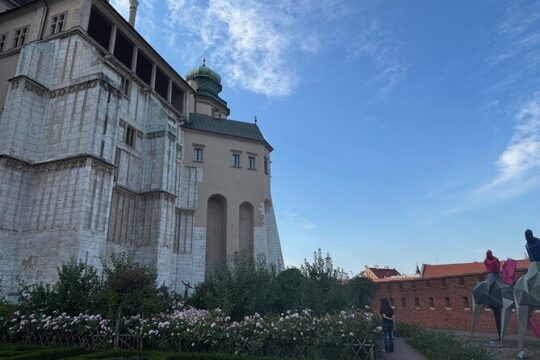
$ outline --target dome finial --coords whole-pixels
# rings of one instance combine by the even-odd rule
[[[205,61],[206,61],[204,57],[203,59],[202,65],[203,67],[207,66],[205,65]]]

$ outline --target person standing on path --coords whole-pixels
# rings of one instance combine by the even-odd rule
[[[391,306],[386,298],[381,300],[380,314],[382,318],[382,324],[384,340],[385,350],[387,352],[394,352],[393,330],[394,332],[394,312]]]

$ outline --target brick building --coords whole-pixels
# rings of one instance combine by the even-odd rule
[[[420,325],[427,328],[451,330],[470,331],[472,319],[472,290],[477,283],[484,280],[486,274],[483,263],[475,262],[471,263],[432,265],[424,264],[419,277],[401,277],[376,280],[377,289],[376,294],[372,301],[372,308],[378,313],[380,299],[385,298],[389,300],[395,311],[397,322],[411,323]],[[486,308],[484,313],[480,316],[477,331],[482,332],[497,332],[491,310]],[[522,276],[527,270],[529,260],[519,260],[517,270],[518,276]],[[508,334],[517,333],[517,326],[516,317],[512,315],[509,326]]]

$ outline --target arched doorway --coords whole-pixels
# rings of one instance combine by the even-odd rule
[[[254,252],[254,210],[253,205],[247,202],[245,202],[240,205],[239,210],[239,248],[240,252],[246,253],[253,256]]]
[[[217,194],[212,196],[208,199],[207,208],[207,225],[206,248],[206,258],[205,267],[207,276],[217,267],[226,263],[226,248],[227,242],[226,235],[227,213],[227,200],[221,195]]]

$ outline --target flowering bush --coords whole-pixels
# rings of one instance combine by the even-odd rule
[[[288,349],[325,352],[325,349],[336,348],[341,344],[365,339],[375,341],[378,336],[377,323],[370,312],[362,310],[343,311],[335,315],[315,316],[311,310],[296,312],[288,311],[278,315],[264,317],[258,314],[247,316],[242,321],[234,321],[221,310],[208,311],[182,307],[151,318],[136,316],[124,317],[119,331],[124,334],[130,334],[144,343],[146,348],[172,349],[186,351],[219,351],[265,355],[274,354],[286,354]],[[21,314],[17,311],[12,318],[4,322],[0,319],[0,331],[7,335],[12,341],[21,341],[33,335],[99,335],[112,339],[114,335],[114,323],[98,315],[81,314],[77,316],[70,316],[64,313],[50,316],[43,314]]]

